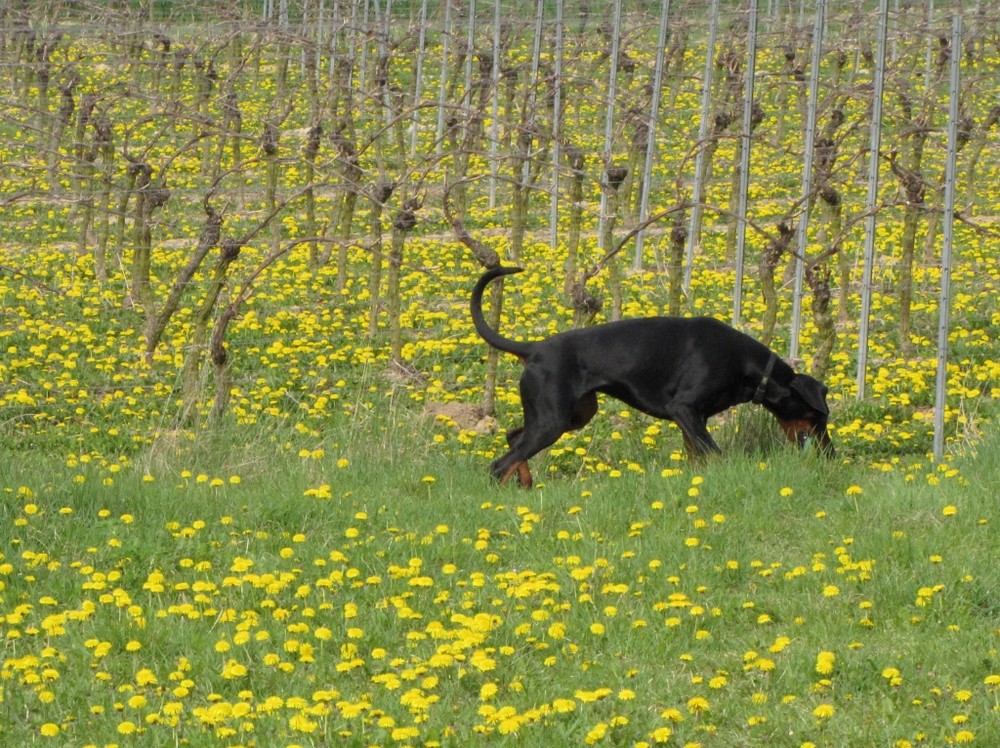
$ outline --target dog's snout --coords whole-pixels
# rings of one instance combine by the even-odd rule
[[[807,419],[795,419],[779,420],[781,427],[790,443],[804,449],[813,443],[827,455],[832,457],[836,453],[824,422],[814,422]]]

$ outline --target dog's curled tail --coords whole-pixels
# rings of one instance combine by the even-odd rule
[[[523,268],[515,267],[498,267],[487,270],[477,282],[472,291],[470,305],[472,320],[479,335],[491,346],[499,350],[513,354],[523,359],[530,352],[531,344],[514,340],[503,336],[498,332],[490,327],[483,314],[482,307],[482,296],[488,285],[496,279],[504,276],[523,272]]]

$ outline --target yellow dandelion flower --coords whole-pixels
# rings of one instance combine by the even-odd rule
[[[832,652],[826,651],[822,651],[818,654],[815,669],[818,674],[824,675],[828,675],[833,672],[836,655]]]
[[[824,703],[817,706],[812,712],[813,716],[820,720],[829,719],[835,714],[835,709],[833,705]]]
[[[40,734],[44,737],[54,737],[60,734],[60,726],[50,722],[41,725],[39,729]]]
[[[699,714],[709,710],[709,703],[707,699],[700,697],[693,697],[687,701],[687,705],[688,711],[692,714]]]
[[[574,695],[577,700],[584,703],[590,703],[598,701],[606,697],[612,693],[611,688],[600,688],[589,691],[581,689],[575,691]]]
[[[668,743],[672,733],[671,728],[662,727],[653,731],[649,736],[652,741],[656,743]]]
[[[151,686],[156,685],[156,673],[145,667],[135,674],[135,682],[141,686]]]
[[[559,698],[552,701],[552,709],[557,713],[567,713],[575,711],[576,707],[576,701],[572,699]]]
[[[608,727],[607,723],[597,723],[587,734],[584,739],[585,744],[591,745],[603,739],[607,733]]]
[[[892,667],[887,667],[882,672],[882,677],[886,679],[891,686],[897,686],[902,683],[902,679],[899,669]]]
[[[408,727],[397,727],[393,728],[390,734],[392,740],[398,742],[406,742],[418,737],[420,733],[418,728],[414,726],[410,726]]]
[[[233,679],[241,678],[247,675],[248,670],[246,666],[234,660],[230,659],[226,663],[223,669],[222,674],[224,678],[232,680]]]
[[[664,710],[660,713],[660,717],[665,720],[676,723],[682,722],[684,718],[680,710],[675,708],[669,708]]]

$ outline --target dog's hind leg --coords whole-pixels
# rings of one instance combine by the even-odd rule
[[[514,459],[513,455],[522,453],[525,426],[516,427],[507,431],[506,436],[509,448],[509,452],[495,462],[492,471],[501,484],[506,484],[512,476],[516,475],[520,486],[527,488],[533,484],[533,479],[526,459],[554,442],[566,431],[574,430],[584,427],[598,411],[597,397],[595,393],[587,393],[574,404],[567,426],[549,442],[531,452],[521,460]]]
[[[536,372],[525,370],[521,380],[521,399],[524,412],[524,425],[508,432],[509,450],[492,464],[491,471],[495,478],[503,484],[516,474],[521,485],[528,488],[532,483],[527,461],[536,454],[556,442],[563,433],[584,426],[597,411],[596,396],[591,392],[575,400],[561,392],[553,393],[551,386],[547,386]]]
[[[501,484],[505,484],[513,474],[517,474],[520,483],[524,488],[531,485],[530,473],[526,461],[539,452],[555,443],[564,432],[570,429],[566,423],[567,428],[553,427],[533,429],[527,424],[516,439],[516,443],[502,456],[493,463],[491,471],[494,476]]]
[[[566,431],[577,430],[586,426],[598,411],[598,405],[596,393],[591,392],[584,395],[575,403],[569,425],[567,426]],[[508,447],[515,448],[521,440],[525,427],[524,425],[507,430],[506,437]]]
[[[524,426],[520,426],[508,430],[506,433],[506,439],[509,447],[514,447],[519,440],[524,430]]]
[[[530,488],[533,484],[533,478],[528,464],[526,460],[517,461],[509,464],[502,472],[498,472],[497,467],[499,460],[494,464],[493,474],[501,485],[506,485],[512,476],[516,475],[519,486],[523,488]]]

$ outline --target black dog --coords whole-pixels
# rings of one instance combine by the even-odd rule
[[[834,452],[827,430],[827,388],[813,377],[797,373],[762,343],[712,318],[660,317],[626,320],[564,332],[538,342],[521,342],[506,338],[489,327],[482,313],[482,292],[495,279],[523,269],[498,267],[484,272],[471,293],[471,315],[479,335],[492,347],[518,356],[525,367],[519,383],[525,425],[507,432],[509,451],[492,464],[491,473],[503,484],[516,472],[520,485],[530,487],[532,479],[526,460],[552,444],[565,432],[583,427],[598,412],[597,392],[608,394],[649,415],[674,421],[682,432],[688,456],[694,458],[720,451],[707,429],[707,418],[747,400],[762,405],[776,417],[789,440],[803,447],[810,437],[830,455]]]

